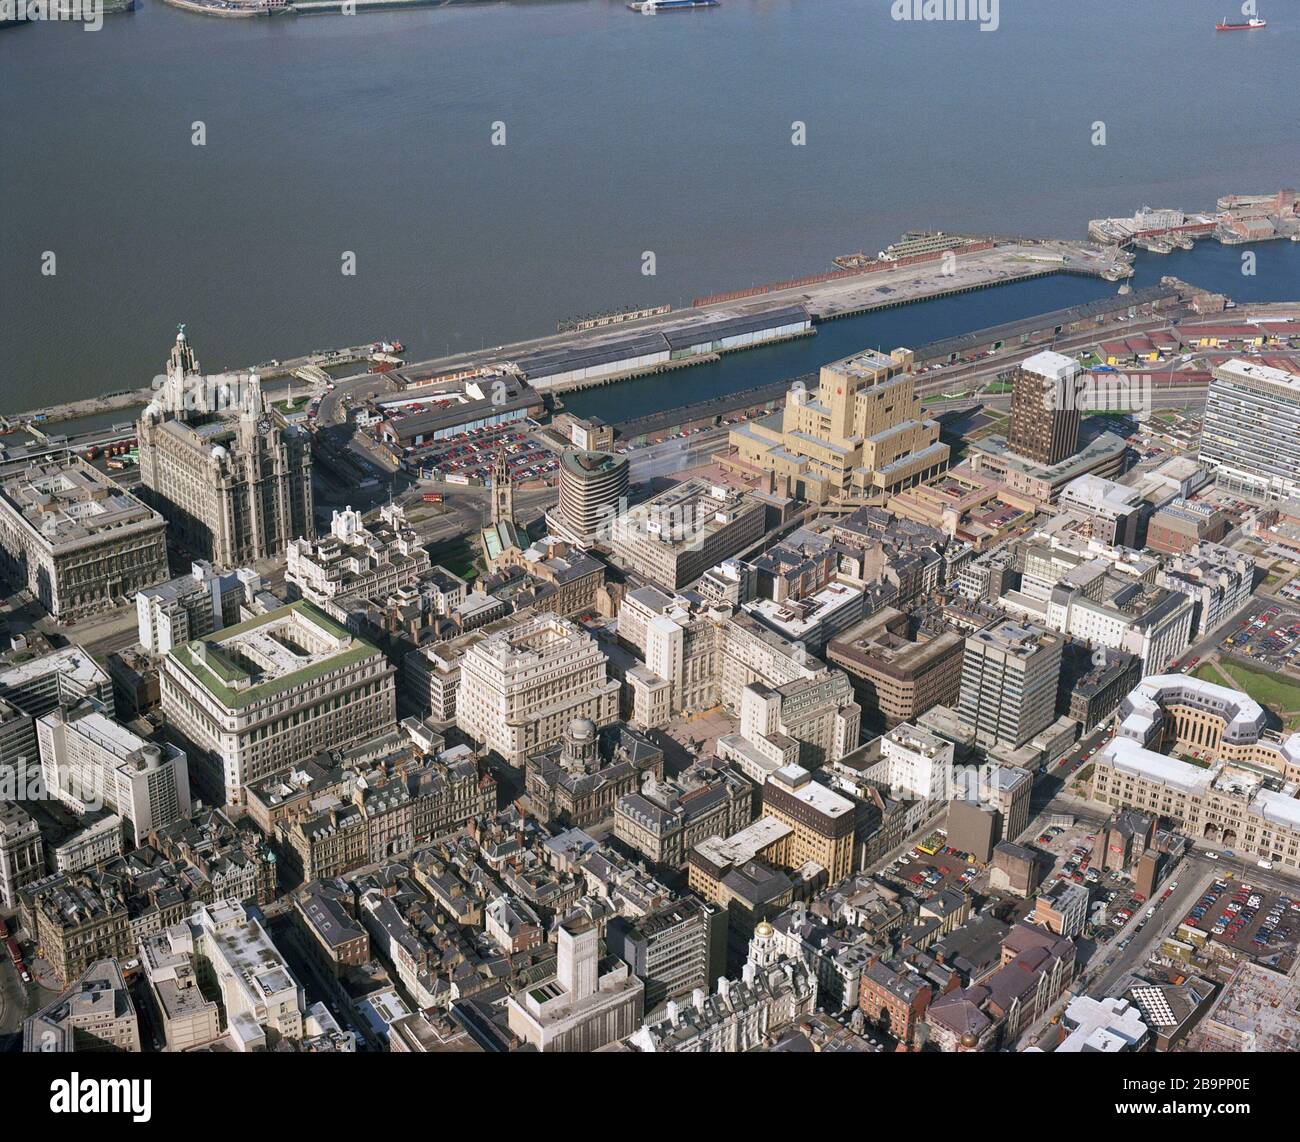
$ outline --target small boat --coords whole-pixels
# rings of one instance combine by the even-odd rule
[[[653,14],[659,12],[678,11],[719,6],[719,0],[637,0],[626,5],[630,10],[644,14]]]
[[[1216,24],[1216,31],[1252,30],[1261,29],[1267,26],[1266,20],[1258,17],[1252,17],[1248,20],[1242,21],[1229,21],[1226,17]]]

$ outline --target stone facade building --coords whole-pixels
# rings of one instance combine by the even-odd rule
[[[848,673],[864,715],[871,723],[887,729],[920,716],[935,705],[955,706],[959,697],[964,640],[956,630],[922,628],[913,636],[909,631],[909,618],[897,609],[888,606],[829,642],[826,659]]]
[[[791,494],[815,503],[881,498],[932,478],[948,468],[949,447],[941,442],[938,422],[925,418],[916,390],[911,350],[898,349],[888,356],[870,350],[822,367],[816,389],[793,388],[779,419],[754,420],[731,430],[730,441],[742,461],[786,480]]]
[[[182,326],[172,350],[163,386],[144,410],[137,425],[142,487],[148,501],[166,517],[175,537],[195,555],[226,569],[281,555],[293,539],[315,535],[309,434],[302,428],[282,425],[267,406],[255,373],[244,377],[203,377]]]
[[[76,455],[0,467],[0,574],[16,588],[26,588],[56,619],[78,618],[111,608],[129,599],[135,592],[167,579],[166,520]]]
[[[591,720],[578,718],[569,723],[563,742],[527,760],[525,767],[525,785],[532,810],[539,818],[565,826],[583,827],[604,821],[613,815],[617,800],[639,789],[646,773],[657,779],[663,777],[663,751],[637,730],[614,724],[601,732]]]
[[[16,909],[18,905],[18,890],[45,875],[44,845],[39,827],[36,822],[22,806],[13,802],[0,802],[0,905],[7,909]]]
[[[608,676],[607,660],[594,639],[572,622],[549,612],[523,619],[475,643],[463,656],[456,714],[457,727],[490,750],[495,750],[510,764],[521,768],[530,756],[560,741],[573,718],[586,718],[602,727],[618,719],[619,683]]]
[[[241,805],[245,786],[288,768],[324,748],[343,747],[393,727],[395,716],[394,671],[377,647],[353,635],[307,603],[300,601],[222,631],[215,637],[178,646],[162,660],[161,707],[169,725],[195,748],[190,754],[192,777],[208,798]]]
[[[629,793],[618,800],[614,813],[615,834],[619,840],[643,855],[655,865],[684,869],[693,846],[712,836],[729,836],[741,829],[754,818],[755,786],[729,769],[696,768],[671,781],[646,781],[638,791]]]

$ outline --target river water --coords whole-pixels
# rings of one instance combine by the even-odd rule
[[[692,296],[831,268],[835,254],[880,248],[910,227],[1083,236],[1088,218],[1159,204],[1206,210],[1222,192],[1268,192],[1298,180],[1300,149],[1293,84],[1300,47],[1300,8],[1271,13],[1264,33],[1215,35],[1222,0],[1001,0],[997,32],[967,24],[895,23],[888,0],[724,0],[720,9],[645,18],[614,0],[534,0],[358,15],[221,21],[144,0],[136,13],[108,18],[98,33],[49,24],[0,31],[5,110],[0,122],[0,412],[144,384],[162,367],[178,321],[185,321],[206,370],[384,337],[401,337],[418,357],[551,333],[557,320],[622,305],[687,304]],[[738,364],[681,373],[670,399],[747,386],[871,344],[915,343],[1099,295],[1106,284],[1061,277],[829,325],[811,342],[736,357]],[[1154,271],[1194,276],[1181,259],[1220,256],[1235,285],[1286,293],[1278,277],[1240,278],[1236,252],[1208,248],[1160,260]],[[628,414],[642,387],[624,386],[580,398]],[[1295,257],[1275,244],[1260,253],[1292,268]],[[1095,122],[1105,122],[1106,146],[1092,145]],[[805,146],[792,145],[794,123],[805,124]],[[357,273],[340,272],[349,251]],[[40,272],[49,251],[57,272]]]

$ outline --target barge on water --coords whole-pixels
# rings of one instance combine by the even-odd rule
[[[629,10],[645,14],[654,14],[660,12],[682,11],[703,8],[719,7],[719,0],[634,0],[626,5]]]

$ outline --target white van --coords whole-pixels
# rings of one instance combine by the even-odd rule
[[[1272,862],[1264,859],[1257,860],[1257,866],[1266,870],[1272,870],[1274,866]]]

